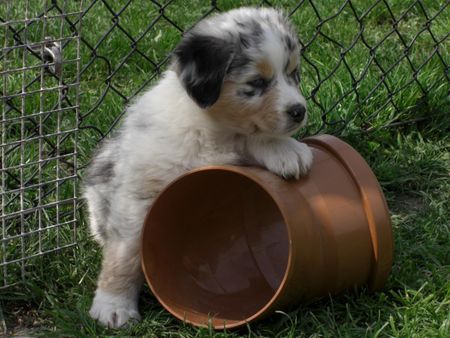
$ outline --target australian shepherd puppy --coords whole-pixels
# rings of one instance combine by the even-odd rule
[[[172,54],[172,63],[159,82],[134,101],[129,107],[123,124],[114,137],[102,143],[91,163],[84,181],[84,195],[88,202],[92,234],[103,248],[103,259],[96,292],[90,312],[91,316],[109,327],[120,327],[130,319],[139,320],[138,297],[143,278],[139,257],[141,228],[146,213],[158,193],[172,180],[193,168],[215,164],[234,164],[259,165],[284,178],[296,178],[308,172],[312,162],[312,153],[306,145],[289,137],[307,122],[306,102],[299,90],[299,44],[294,29],[283,14],[275,9],[261,8],[240,8],[203,20],[186,33]]]

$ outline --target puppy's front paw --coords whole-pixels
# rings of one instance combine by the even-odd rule
[[[272,145],[262,160],[264,166],[272,172],[286,179],[293,178],[297,179],[301,176],[306,175],[311,167],[313,159],[312,151],[306,144],[296,141],[293,139],[286,139],[276,144]]]
[[[97,320],[102,324],[110,328],[119,328],[131,320],[139,321],[141,317],[137,308],[137,300],[129,298],[128,294],[120,295],[112,294],[102,290],[97,289],[95,297],[89,313],[92,318]]]

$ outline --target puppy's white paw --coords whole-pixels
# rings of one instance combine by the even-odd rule
[[[305,144],[289,138],[287,138],[273,144],[267,149],[267,152],[262,159],[262,164],[270,171],[284,178],[298,178],[307,174],[307,173],[311,167],[313,160],[312,150]]]
[[[120,294],[118,295],[107,292],[100,289],[97,289],[89,314],[92,318],[97,320],[102,324],[110,328],[118,328],[122,326],[132,319],[132,320],[139,321],[141,317],[138,311],[137,304],[137,299],[130,299],[129,294]]]

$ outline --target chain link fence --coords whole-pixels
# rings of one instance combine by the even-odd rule
[[[313,122],[309,133],[317,133],[324,130],[338,134],[343,132],[345,128],[368,130],[424,117],[413,114],[407,115],[405,111],[412,108],[411,101],[402,102],[407,95],[414,95],[413,106],[427,106],[430,92],[441,98],[448,94],[449,83],[448,66],[448,30],[436,32],[433,28],[436,21],[444,22],[449,19],[448,1],[318,1],[137,1],[97,1],[90,3],[84,15],[85,26],[92,26],[87,21],[102,17],[97,34],[84,34],[83,42],[91,55],[82,72],[103,71],[105,80],[98,99],[88,111],[82,113],[80,127],[90,129],[96,133],[98,138],[103,138],[120,120],[125,111],[123,107],[161,74],[168,62],[170,52],[183,33],[203,17],[243,5],[279,6],[289,15],[297,27],[302,47],[301,84],[303,92],[307,97]],[[99,118],[109,118],[109,124],[99,122]],[[405,75],[400,79],[395,75],[400,71]],[[120,51],[112,52],[117,45],[121,46]],[[347,34],[342,35],[341,31],[345,26]],[[426,49],[418,51],[424,44]]]
[[[1,69],[2,78],[1,157],[1,186],[0,289],[20,280],[32,258],[76,243],[77,223],[77,199],[76,186],[80,172],[87,163],[97,143],[108,135],[121,120],[127,104],[145,88],[155,82],[168,64],[170,53],[185,32],[201,19],[210,15],[244,5],[276,6],[287,12],[298,29],[301,45],[301,88],[307,99],[311,120],[309,134],[326,131],[336,134],[363,132],[419,121],[443,112],[449,93],[449,1],[341,0],[326,1],[314,0],[293,1],[173,0],[70,0],[7,0],[0,4],[0,38],[2,42]]]

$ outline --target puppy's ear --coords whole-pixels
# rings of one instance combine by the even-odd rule
[[[214,104],[219,97],[224,79],[233,56],[233,48],[232,44],[222,39],[205,35],[197,35],[192,33],[188,33],[174,51],[174,55],[177,66],[180,79],[186,91],[191,97],[200,107],[205,108]]]

